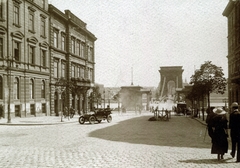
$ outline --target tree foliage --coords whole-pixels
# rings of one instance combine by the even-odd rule
[[[207,95],[208,99],[208,106],[210,106],[210,101],[209,99],[210,93],[217,93],[224,94],[224,93],[226,90],[227,81],[224,75],[222,67],[219,67],[211,63],[213,62],[209,61],[206,61],[205,63],[201,65],[200,69],[195,71],[195,74],[191,76],[191,79],[190,84],[193,84],[193,92],[195,96]]]
[[[56,87],[60,88],[61,90],[62,91],[66,91],[64,90],[69,89],[69,92],[73,91],[76,87],[76,85],[73,81],[69,80],[68,80],[65,78],[61,77],[61,79],[60,77],[56,83],[55,82]]]
[[[99,85],[96,84],[95,88],[93,89],[95,96],[95,98],[98,103],[101,102],[102,96],[100,92],[100,88]]]

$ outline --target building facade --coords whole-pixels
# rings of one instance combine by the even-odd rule
[[[93,86],[94,82],[94,67],[95,63],[94,52],[94,44],[96,37],[86,29],[86,24],[68,10],[63,13],[53,6],[48,4],[48,0],[2,0],[0,3],[0,105],[3,110],[3,117],[21,117],[51,115],[56,115],[62,110],[64,106],[68,107],[72,106],[80,111],[86,111],[89,104],[88,99],[88,94]],[[73,84],[75,89],[70,91],[68,88],[68,83]],[[59,84],[59,79],[63,79],[66,81],[65,86]]]
[[[49,113],[49,98],[48,94],[49,86],[49,77],[50,67],[48,54],[49,46],[49,39],[48,28],[49,22],[48,5],[47,1],[15,0],[7,0],[1,1],[0,8],[0,91],[0,103],[3,107],[4,111],[4,118],[7,113],[6,112],[10,111],[9,115],[22,117],[32,115],[40,115]]]
[[[90,95],[91,89],[94,85],[95,68],[94,43],[96,41],[96,37],[90,32],[86,28],[86,23],[85,23],[68,10],[65,10],[65,14],[52,5],[49,5],[50,23],[50,34],[51,38],[50,47],[51,68],[50,77],[50,85],[51,115],[58,115],[58,113],[63,111],[64,107],[71,107],[71,106],[79,112],[83,113],[87,111],[90,106],[88,99]],[[59,83],[59,79],[63,79],[67,82],[65,84]],[[74,85],[74,89],[67,89],[71,86],[65,86],[68,85]]]
[[[223,12],[223,16],[227,17],[228,21],[228,37],[227,35],[228,41],[228,56],[227,54],[228,62],[228,88],[229,94],[228,98],[229,106],[232,102],[236,102],[240,103],[240,1],[236,1],[230,0],[228,4]]]

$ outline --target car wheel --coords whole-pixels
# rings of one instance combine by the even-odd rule
[[[85,119],[82,115],[80,118],[79,116],[79,122],[80,124],[84,124],[85,123]]]
[[[89,118],[89,122],[90,124],[94,124],[96,120],[95,116],[90,116]]]
[[[107,117],[107,121],[109,124],[112,120],[112,117],[113,116],[109,115]]]

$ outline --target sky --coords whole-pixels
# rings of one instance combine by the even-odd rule
[[[184,81],[190,82],[190,77],[194,74],[194,70],[199,68],[206,61],[212,61],[212,63],[222,68],[226,78],[228,77],[227,58],[227,18],[222,15],[223,12],[228,3],[228,0],[70,0],[66,1],[52,0],[48,2],[62,11],[68,9],[87,24],[87,29],[97,37],[95,44],[95,82],[103,85],[106,87],[115,87],[131,85],[132,80],[134,86],[149,86],[158,87],[160,80],[160,75],[159,71],[161,66],[182,66],[184,70],[182,76]]]

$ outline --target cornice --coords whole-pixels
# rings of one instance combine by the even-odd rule
[[[234,2],[230,0],[227,5],[222,14],[224,16],[228,17],[229,14],[232,10],[234,6]]]
[[[52,15],[55,16],[56,15],[60,17],[66,21],[68,20],[68,19],[65,14],[58,9],[54,6],[51,4],[49,4],[49,9],[48,7],[49,11],[51,17]]]

